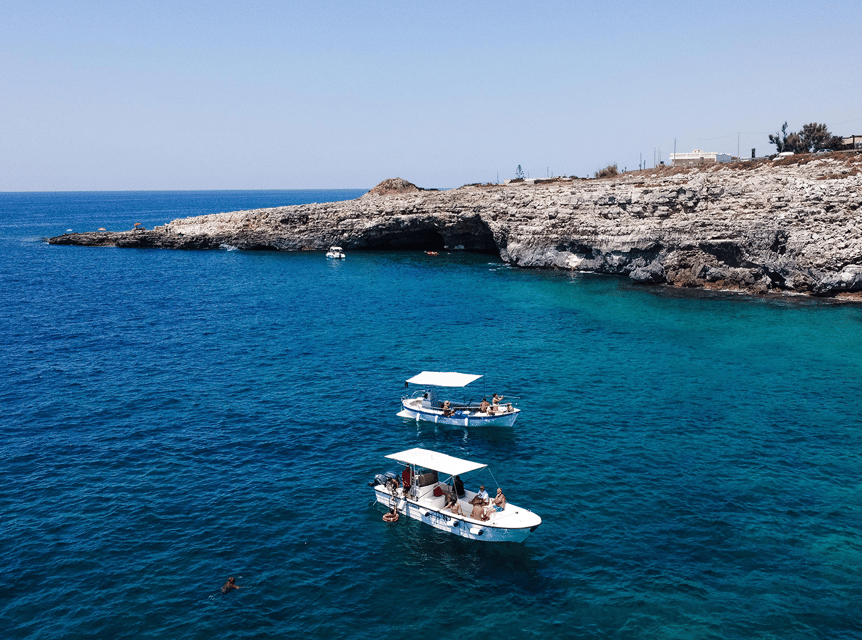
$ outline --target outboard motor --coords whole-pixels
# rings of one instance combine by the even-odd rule
[[[376,474],[373,480],[368,483],[369,486],[373,487],[385,484],[387,477],[382,474]]]
[[[390,480],[394,479],[398,477],[394,472],[389,471],[382,474],[376,474],[373,480],[368,482],[368,486],[374,487],[375,486],[384,485]]]

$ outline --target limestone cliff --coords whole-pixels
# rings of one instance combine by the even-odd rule
[[[827,296],[862,291],[862,155],[831,154],[685,168],[662,168],[598,180],[562,179],[494,185],[471,185],[448,191],[426,191],[400,179],[388,180],[357,200],[217,214],[176,220],[154,230],[71,234],[50,239],[50,243],[194,249],[231,245],[242,249],[323,250],[335,244],[351,250],[376,248],[459,249],[499,254],[506,261],[522,267],[567,269],[626,275],[637,282],[760,292],[785,291]]]

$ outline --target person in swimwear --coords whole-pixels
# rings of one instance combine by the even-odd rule
[[[482,500],[477,496],[476,496],[471,500],[471,504],[473,504],[473,508],[470,517],[476,520],[487,521],[488,517],[485,512],[485,508]]]
[[[459,503],[456,498],[450,497],[447,504],[445,509],[456,515],[464,515]]]
[[[236,585],[234,577],[229,577],[227,582],[225,584],[221,589],[222,594],[226,594],[234,589],[240,589],[240,586]]]
[[[492,502],[492,506],[494,510],[499,512],[504,510],[507,503],[505,496],[500,488],[498,487],[496,495]]]
[[[397,476],[390,479],[387,483],[389,487],[390,491],[393,496],[397,495],[399,487],[399,481]]]

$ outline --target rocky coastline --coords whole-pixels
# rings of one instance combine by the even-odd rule
[[[741,291],[754,294],[794,293],[862,300],[862,155],[851,153],[793,156],[776,161],[763,160],[638,171],[602,179],[563,178],[468,186],[445,191],[424,190],[398,178],[385,181],[357,200],[224,213],[175,220],[151,230],[105,231],[63,235],[48,239],[50,244],[187,249],[209,249],[227,246],[250,250],[323,251],[336,244],[348,250],[379,249],[465,250],[495,254],[514,266],[625,275],[637,283]]]

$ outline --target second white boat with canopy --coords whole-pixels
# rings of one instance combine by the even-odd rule
[[[489,402],[486,396],[479,401],[451,398],[447,397],[448,389],[461,389],[482,377],[481,375],[452,372],[425,371],[407,380],[405,386],[412,384],[419,386],[419,390],[408,396],[402,398],[402,409],[397,415],[404,418],[456,426],[512,426],[521,411],[513,405],[511,397],[493,395]]]
[[[397,519],[394,514],[401,514],[430,525],[437,529],[466,538],[490,542],[521,542],[542,523],[541,518],[531,511],[503,500],[501,508],[495,507],[493,502],[483,507],[478,492],[465,490],[461,475],[487,468],[486,464],[473,462],[422,448],[414,448],[385,456],[406,466],[400,476],[394,473],[378,474],[370,484],[374,489],[377,502],[390,508],[390,513],[384,519],[391,521]]]

